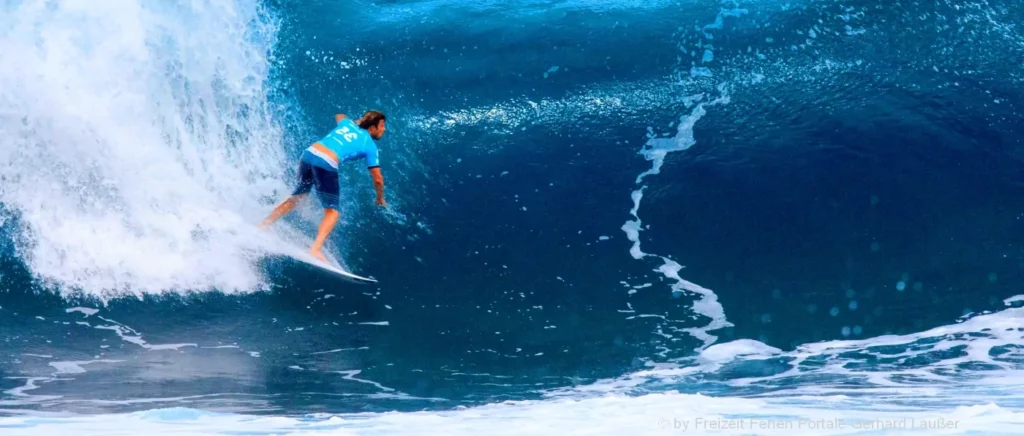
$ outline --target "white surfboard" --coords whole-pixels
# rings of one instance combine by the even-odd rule
[[[294,252],[284,253],[286,255],[294,259],[319,268],[337,275],[345,279],[359,283],[376,283],[377,280],[370,278],[360,276],[344,270],[339,266],[325,263],[313,257],[308,251],[302,250],[295,250]]]
[[[362,284],[377,283],[376,279],[361,276],[345,270],[331,254],[325,251],[324,254],[329,263],[324,263],[311,255],[307,249],[312,240],[306,241],[307,237],[287,227],[282,227],[273,232],[263,233],[263,236],[274,242],[271,250],[273,254],[283,255],[333,274],[343,279]],[[301,246],[289,241],[301,241]]]

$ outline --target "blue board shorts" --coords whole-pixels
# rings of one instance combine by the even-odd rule
[[[338,210],[339,206],[339,174],[335,171],[330,170],[308,163],[305,159],[301,159],[298,173],[298,185],[292,195],[308,194],[314,185],[317,190],[317,194],[324,208]]]

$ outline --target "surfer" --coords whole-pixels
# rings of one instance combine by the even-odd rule
[[[310,249],[310,254],[327,264],[327,261],[322,252],[322,247],[327,237],[334,227],[339,217],[339,177],[338,168],[340,163],[364,159],[371,175],[376,192],[376,205],[385,206],[383,178],[380,171],[378,149],[373,140],[379,140],[384,135],[386,118],[383,113],[371,110],[366,112],[359,120],[353,120],[342,114],[335,115],[336,127],[319,141],[314,143],[302,152],[298,172],[298,185],[290,197],[277,206],[267,218],[261,223],[260,228],[264,229],[292,210],[299,201],[304,199],[314,185],[325,212],[318,230],[318,234]]]

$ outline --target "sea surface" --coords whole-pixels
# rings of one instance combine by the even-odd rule
[[[0,435],[63,435],[722,434],[1022,434],[1024,428],[1024,3],[1007,0],[776,1],[636,0],[8,0],[0,2]],[[341,218],[326,249],[348,269],[378,283],[353,284],[280,255],[309,245],[323,211],[314,196],[266,233],[255,227],[294,188],[300,151],[330,131],[336,113],[357,117],[370,108],[387,114],[387,134],[378,142],[389,207],[376,207],[371,179],[361,161],[343,166]]]

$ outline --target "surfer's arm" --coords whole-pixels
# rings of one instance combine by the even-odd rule
[[[374,186],[377,194],[376,203],[383,206],[387,204],[386,203],[384,197],[384,183],[382,175],[379,167],[373,167],[369,169],[371,174],[373,181]]]
[[[376,204],[383,206],[387,206],[384,197],[384,182],[380,170],[379,151],[377,147],[371,143],[365,155],[366,164],[370,172],[377,195]]]
[[[336,124],[348,117],[344,114],[336,114],[335,116],[335,120]]]

